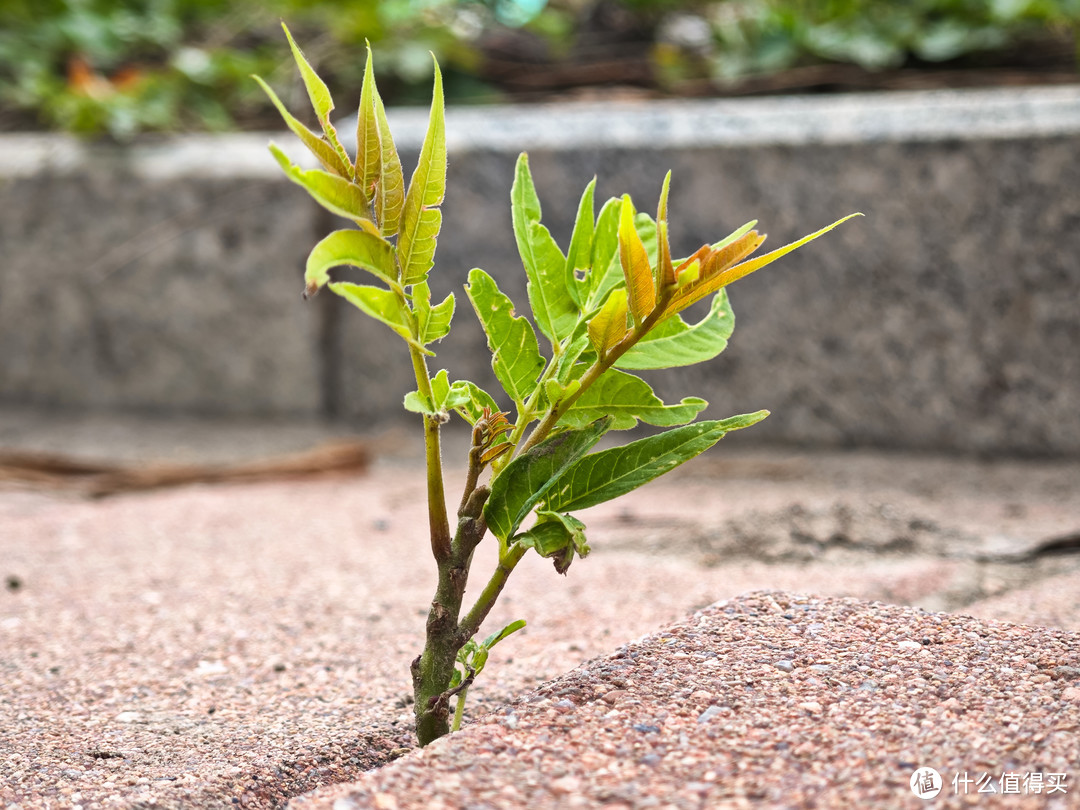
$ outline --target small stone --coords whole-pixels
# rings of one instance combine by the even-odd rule
[[[392,794],[386,793],[376,793],[373,799],[373,804],[376,810],[397,810],[398,806],[397,800]]]
[[[809,701],[798,704],[798,707],[806,711],[813,713],[820,713],[823,709],[820,703],[813,701]]]
[[[1055,668],[1054,671],[1054,677],[1067,680],[1080,680],[1080,668],[1062,665]]]
[[[121,723],[134,723],[142,721],[143,719],[142,715],[138,712],[134,711],[125,711],[118,714],[114,717],[114,721]]]
[[[898,643],[897,647],[898,646],[903,649],[917,650],[921,650],[924,646],[919,642],[911,640],[906,640]]]
[[[566,713],[576,708],[576,705],[570,700],[564,698],[554,704],[554,708],[561,713]]]
[[[712,694],[707,691],[699,689],[693,692],[690,696],[691,700],[700,701],[707,701],[712,699]]]
[[[577,777],[571,776],[565,776],[551,781],[550,787],[553,792],[563,794],[575,794],[580,791],[581,781]]]
[[[657,733],[661,730],[658,726],[649,724],[636,724],[631,727],[636,731],[643,733]]]
[[[1065,701],[1076,702],[1080,702],[1080,688],[1071,686],[1062,691],[1061,699]]]
[[[810,665],[810,669],[820,674],[827,674],[830,670],[830,666],[822,664],[813,664],[815,665]]]
[[[709,707],[698,716],[697,720],[698,723],[704,723],[721,713],[720,707],[714,705]]]
[[[788,660],[780,660],[773,664],[776,668],[784,672],[789,673],[793,671],[794,665],[792,661]]]
[[[613,704],[627,695],[628,691],[624,689],[614,689],[609,691],[602,696],[602,700],[609,704]]]

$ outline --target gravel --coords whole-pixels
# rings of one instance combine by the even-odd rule
[[[780,592],[757,592],[719,603],[559,677],[460,732],[367,775],[353,785],[322,789],[290,802],[290,810],[350,810],[354,808],[513,808],[612,807],[718,808],[758,804],[769,807],[917,807],[909,782],[916,768],[936,768],[945,784],[935,806],[1060,807],[1078,806],[1077,763],[1080,759],[1080,682],[1066,677],[1080,660],[1080,634],[997,623],[851,599],[823,599]],[[1065,774],[1065,792],[1022,792],[1031,774]],[[789,674],[772,665],[776,648],[791,650],[795,667]],[[607,698],[612,684],[626,684],[625,694],[612,705]],[[574,712],[555,710],[563,695],[573,695]],[[827,628],[811,637],[804,630],[813,621]],[[998,792],[979,794],[980,781]]]
[[[1003,492],[1023,504],[1028,523],[1058,534],[1076,529],[1075,466],[1023,464],[978,475],[975,465],[791,459],[761,454],[721,467],[688,465],[681,477],[647,486],[623,507],[586,514],[593,554],[559,578],[545,560],[525,559],[489,622],[527,618],[529,626],[498,647],[470,694],[464,733],[413,754],[407,664],[421,647],[423,618],[434,585],[422,513],[423,482],[412,463],[381,463],[366,478],[187,487],[92,502],[23,490],[0,490],[0,808],[185,808],[310,806],[330,794],[296,798],[316,788],[359,780],[338,806],[455,806],[466,794],[476,807],[573,806],[579,796],[607,807],[721,806],[770,797],[766,805],[841,804],[894,807],[907,784],[909,761],[934,766],[951,780],[954,769],[1050,769],[1075,761],[1080,662],[1072,633],[826,598],[830,595],[920,604],[940,604],[943,594],[978,593],[986,617],[1045,623],[1080,632],[1080,593],[1071,556],[1031,564],[1015,583],[997,564],[845,546],[810,558],[702,560],[693,544],[680,545],[686,525],[703,537],[739,514],[835,499],[889,499],[888,481],[940,486],[938,495],[899,491],[898,502],[936,505],[935,520],[996,523]],[[477,550],[477,570],[491,569],[489,543]],[[735,598],[763,587],[788,592]],[[731,602],[685,617],[724,598]]]

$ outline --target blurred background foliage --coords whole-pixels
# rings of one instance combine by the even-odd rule
[[[1080,0],[507,0],[0,0],[0,129],[60,129],[125,139],[139,132],[278,127],[276,115],[249,75],[261,73],[295,109],[304,107],[302,93],[278,23],[285,19],[343,107],[355,103],[363,68],[363,43],[369,39],[375,52],[382,93],[389,104],[423,103],[430,93],[430,50],[444,67],[450,103],[545,100],[573,97],[708,95],[1079,80]]]

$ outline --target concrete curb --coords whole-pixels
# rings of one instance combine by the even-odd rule
[[[868,216],[732,290],[740,326],[726,355],[708,367],[655,376],[665,397],[702,394],[714,404],[707,417],[767,407],[776,415],[742,440],[1075,457],[1080,451],[1080,426],[1074,418],[1080,398],[1080,329],[1071,308],[1080,279],[1080,87],[549,107],[452,109],[447,117],[451,173],[434,288],[437,295],[458,291],[456,331],[441,345],[435,366],[491,386],[482,336],[463,304],[460,288],[471,266],[487,269],[520,305],[525,288],[509,225],[509,191],[516,151],[529,149],[548,225],[564,243],[585,179],[597,174],[600,198],[628,191],[647,211],[669,166],[674,171],[672,237],[678,251],[687,251],[757,217],[779,245],[856,209]],[[62,136],[0,135],[0,240],[6,255],[0,277],[0,404],[171,413],[359,418],[368,426],[400,420],[400,397],[413,387],[395,339],[334,300],[298,304],[299,274],[309,246],[336,224],[281,178],[265,150],[268,134],[146,139],[126,148],[87,144]],[[408,161],[423,134],[424,110],[392,111],[398,146]]]

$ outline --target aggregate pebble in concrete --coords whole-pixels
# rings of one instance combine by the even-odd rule
[[[639,808],[816,807],[919,807],[909,784],[913,772],[924,766],[937,769],[944,783],[934,807],[1071,807],[1080,804],[1076,765],[1080,757],[1080,669],[1080,634],[997,623],[849,599],[822,599],[781,592],[757,592],[717,604],[688,619],[591,661],[459,733],[370,774],[353,785],[324,789],[289,802],[291,810],[602,807]],[[795,665],[789,674],[773,665],[777,655],[786,655]],[[1043,777],[1037,794],[1032,773]]]

